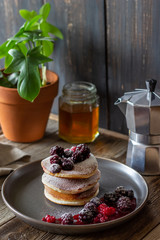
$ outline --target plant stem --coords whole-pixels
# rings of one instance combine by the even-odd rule
[[[45,86],[47,81],[46,74],[46,65],[45,67],[43,63],[42,65],[42,86]]]

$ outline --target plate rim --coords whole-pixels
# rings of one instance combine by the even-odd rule
[[[95,230],[99,230],[102,228],[103,231],[104,227],[109,228],[115,225],[121,224],[127,220],[129,220],[139,212],[145,205],[148,198],[149,192],[148,184],[141,174],[136,171],[123,163],[111,159],[98,156],[94,156],[96,157],[98,162],[98,159],[110,162],[112,162],[115,164],[121,165],[127,169],[134,172],[134,174],[136,174],[140,177],[144,184],[146,193],[144,198],[141,204],[135,210],[128,214],[120,218],[110,221],[102,223],[89,224],[79,225],[63,225],[54,223],[43,222],[42,220],[38,220],[34,218],[30,217],[15,209],[7,200],[5,196],[5,186],[7,185],[8,179],[9,179],[15,174],[25,168],[31,165],[35,165],[36,164],[41,163],[42,159],[41,160],[37,160],[33,162],[30,162],[18,168],[8,175],[6,179],[4,181],[2,185],[1,192],[2,198],[5,204],[15,215],[16,216],[25,222],[32,226],[39,226],[39,224],[42,228],[38,227],[36,227],[43,231],[45,231],[46,230],[42,230],[43,226],[49,227],[50,229],[51,225],[53,229],[57,228],[61,230],[63,229],[67,230],[73,228],[73,230],[78,230],[76,229],[82,230],[83,228],[83,230],[87,229],[87,230],[95,228]],[[52,231],[55,232],[56,234],[56,231]],[[64,232],[60,233],[63,234],[63,233]]]

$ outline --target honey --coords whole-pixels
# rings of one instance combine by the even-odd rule
[[[64,87],[63,92],[63,96],[60,97],[59,102],[59,136],[63,139],[69,142],[74,143],[79,143],[92,142],[99,134],[98,130],[99,118],[99,110],[98,97],[96,94],[96,89],[94,85],[90,83],[82,82],[76,82],[69,85],[67,83],[67,93],[65,92],[66,86]]]

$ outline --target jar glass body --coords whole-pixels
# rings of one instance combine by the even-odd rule
[[[98,130],[99,120],[99,98],[96,93],[97,91],[95,85],[90,83],[86,82],[79,81],[81,82],[68,83],[64,85],[63,92],[62,96],[60,96],[59,101],[59,136],[63,139],[69,142],[74,143],[79,143],[92,142],[99,134]]]

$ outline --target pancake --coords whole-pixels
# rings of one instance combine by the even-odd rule
[[[80,206],[85,204],[90,201],[90,199],[94,197],[98,194],[99,190],[99,183],[96,184],[96,185],[88,190],[78,194],[66,194],[57,192],[50,188],[45,185],[44,194],[46,198],[53,202],[57,204],[65,205],[76,206]]]
[[[60,178],[44,173],[42,176],[42,183],[52,189],[61,193],[72,194],[77,194],[85,191],[93,187],[97,183],[100,178],[100,171],[97,169],[94,175],[86,179],[82,179]]]
[[[74,178],[74,179],[88,178],[95,174],[97,170],[98,166],[97,160],[96,159],[93,154],[90,153],[90,157],[83,161],[78,163],[74,164],[74,168],[73,169],[69,171],[65,170],[62,170],[58,173],[54,173],[50,172],[50,165],[51,167],[50,161],[50,157],[48,157],[41,161],[41,165],[45,173],[46,173],[53,176],[61,178]]]

